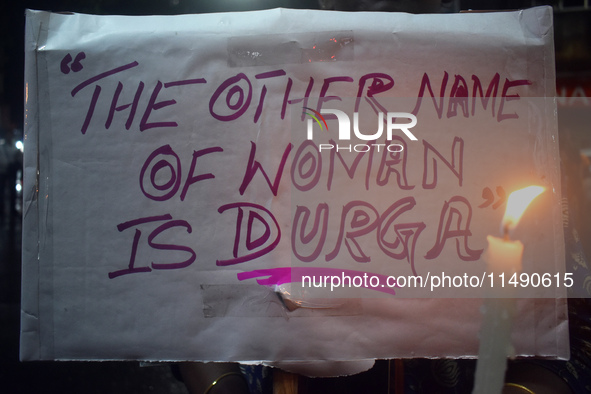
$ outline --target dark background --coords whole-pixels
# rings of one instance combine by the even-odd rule
[[[10,154],[10,165],[0,165],[0,393],[186,393],[184,386],[174,378],[167,364],[141,365],[137,362],[112,362],[92,363],[70,362],[35,362],[19,363],[18,358],[19,316],[20,310],[20,283],[21,211],[20,194],[16,189],[21,177],[22,156],[15,146],[16,141],[22,140],[23,120],[24,28],[26,8],[59,12],[71,11],[80,13],[142,15],[239,11],[274,8],[318,8],[316,0],[60,0],[38,1],[2,0],[0,4],[0,147]],[[548,4],[554,6],[557,80],[561,138],[561,148],[569,159],[591,157],[591,101],[591,9],[584,0],[525,1],[493,0],[450,0],[443,4],[442,11],[519,9],[537,5]],[[583,247],[589,256],[591,249],[591,214],[591,179],[588,162],[576,166],[566,176],[572,184],[568,196],[578,215],[577,224]]]

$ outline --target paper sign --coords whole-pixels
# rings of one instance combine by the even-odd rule
[[[477,354],[481,299],[486,288],[520,284],[523,298],[513,335],[517,354],[565,358],[569,355],[564,295],[569,281],[564,265],[554,88],[551,9],[542,7],[518,12],[451,15],[418,15],[382,13],[345,13],[280,9],[248,13],[141,17],[62,15],[33,11],[27,13],[25,188],[21,359],[111,359],[296,362],[408,357],[469,357]],[[524,243],[523,276],[501,278],[486,271],[486,235],[498,235],[508,193],[532,183],[546,188],[510,236]]]

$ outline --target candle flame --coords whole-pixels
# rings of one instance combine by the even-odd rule
[[[516,191],[515,191],[509,195],[507,202],[506,211],[502,221],[502,227],[505,234],[516,227],[525,210],[532,201],[535,198],[545,190],[542,186],[530,186]]]

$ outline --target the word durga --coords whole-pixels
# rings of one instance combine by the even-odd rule
[[[291,247],[293,255],[303,263],[335,260],[340,253],[346,253],[358,263],[368,263],[377,254],[408,262],[414,274],[418,240],[426,233],[427,225],[421,221],[404,219],[412,212],[422,212],[414,197],[398,198],[393,198],[389,206],[380,211],[367,201],[352,200],[343,206],[335,207],[324,201],[309,207],[301,205],[296,207],[291,225]],[[300,190],[306,191],[318,186],[330,190],[335,170],[344,171],[350,179],[363,178],[366,188],[370,189],[370,179],[375,179],[377,188],[389,184],[404,190],[414,189],[406,174],[406,150],[395,153],[384,150],[358,153],[352,164],[348,166],[339,152],[332,152],[329,156],[328,171],[327,184],[320,184],[323,159],[313,141],[304,141],[292,155],[292,145],[288,144],[283,151],[273,175],[257,161],[257,144],[251,141],[251,149],[243,179],[237,189],[242,196],[255,178],[266,183],[271,194],[277,195],[289,158],[292,157],[290,172],[292,185]],[[179,269],[188,267],[197,260],[199,233],[195,234],[197,241],[190,244],[162,243],[159,239],[182,231],[190,235],[198,225],[168,214],[133,219],[119,224],[117,230],[128,237],[133,233],[131,250],[128,267],[108,273],[110,278],[162,269]],[[139,183],[144,196],[154,201],[165,201],[178,198],[181,202],[190,199],[190,190],[201,182],[212,182],[216,177],[213,173],[199,173],[201,160],[225,153],[220,147],[212,147],[193,152],[187,174],[183,175],[182,161],[171,146],[165,145],[154,150],[148,157],[140,170]],[[248,202],[234,202],[220,205],[217,211],[221,215],[234,215],[235,223],[231,250],[221,251],[216,266],[228,266],[247,262],[272,253],[282,238],[281,227],[273,212],[259,204]],[[458,258],[464,261],[479,260],[483,250],[470,248],[472,207],[467,198],[457,195],[442,203],[435,236],[423,257],[427,259],[436,259],[446,247],[456,251]],[[432,190],[443,176],[447,182],[455,180],[460,188],[463,181],[463,139],[456,137],[449,148],[450,154],[444,155],[428,142],[423,140],[424,170],[420,187]],[[157,262],[137,261],[138,249],[145,248],[174,253],[171,261]],[[378,247],[367,250],[359,240],[363,237],[373,237]],[[163,183],[156,180],[156,173],[165,168],[170,179]],[[331,224],[338,226],[336,239],[328,239]],[[304,164],[308,162],[315,162],[315,168]],[[397,143],[404,144],[402,138],[394,139]],[[338,220],[328,220],[332,215],[337,215]],[[364,161],[368,164],[363,170],[360,165]],[[369,176],[376,169],[377,177]]]
[[[198,93],[205,97],[208,104],[208,115],[219,121],[226,122],[249,116],[255,124],[259,121],[264,110],[268,111],[266,98],[270,88],[274,97],[281,97],[281,108],[276,116],[284,120],[290,104],[306,108],[310,97],[317,97],[316,112],[321,113],[326,102],[342,99],[332,93],[336,85],[348,84],[351,88],[352,96],[357,97],[355,112],[359,110],[360,98],[365,98],[376,112],[389,112],[379,99],[378,95],[395,89],[394,78],[388,74],[377,72],[365,74],[357,80],[349,76],[326,77],[320,83],[312,77],[302,84],[302,78],[291,78],[283,68],[248,76],[244,73],[239,73],[214,84],[201,77],[165,82],[159,80],[149,85],[142,80],[132,86],[126,85],[115,77],[127,80],[140,65],[136,60],[98,74],[81,82],[71,90],[70,95],[77,100],[89,101],[80,126],[81,133],[86,134],[91,127],[109,129],[114,125],[129,130],[135,124],[139,131],[162,128],[178,128],[180,120],[172,118],[176,102],[187,96],[188,89],[201,89]],[[417,101],[411,112],[413,117],[420,113],[424,96],[430,96],[433,107],[439,118],[461,116],[466,117],[475,116],[476,112],[491,110],[491,115],[499,122],[519,116],[506,107],[510,101],[520,99],[516,89],[520,86],[532,84],[527,80],[511,80],[507,78],[502,82],[499,73],[494,74],[487,86],[476,74],[470,77],[472,90],[463,75],[455,75],[452,83],[448,72],[444,71],[442,77],[435,78],[425,73],[418,88]],[[413,118],[408,125],[388,124],[390,134],[393,127],[404,132],[409,139],[416,140],[408,129],[413,126]],[[123,90],[134,95],[130,102],[122,102]],[[159,110],[166,113],[166,120],[158,119]],[[362,139],[374,139],[359,133]],[[101,108],[109,108],[105,113],[99,113]],[[83,93],[93,88],[92,94]],[[147,95],[147,103],[141,98]],[[194,116],[206,116],[197,112]],[[439,90],[434,89],[438,81]]]

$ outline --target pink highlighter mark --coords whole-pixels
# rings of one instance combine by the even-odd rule
[[[330,287],[330,277],[337,277],[341,279],[348,277],[352,278],[350,283],[354,283],[353,278],[361,279],[361,286],[355,286],[353,285],[349,287],[361,287],[393,295],[396,294],[394,287],[388,287],[388,276],[361,271],[331,268],[313,267],[281,267],[279,268],[265,269],[242,272],[237,274],[238,280],[243,281],[248,279],[257,278],[257,284],[268,286],[279,285],[286,283],[302,282],[302,277],[307,276],[319,278],[323,278],[328,277],[325,287]],[[368,279],[376,276],[379,280],[378,286],[371,286]],[[390,282],[396,286],[395,282]]]

